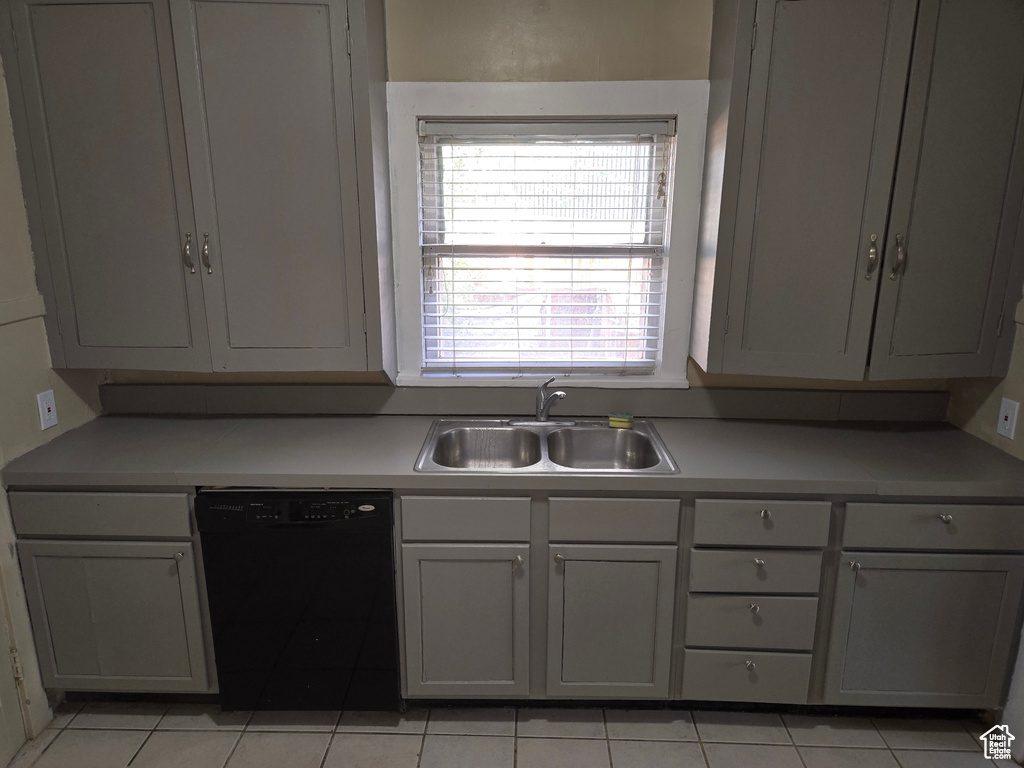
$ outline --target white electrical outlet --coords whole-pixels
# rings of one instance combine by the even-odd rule
[[[41,429],[44,430],[57,425],[58,421],[54,394],[53,390],[48,390],[37,395],[37,400]]]
[[[997,426],[997,433],[1007,438],[1012,440],[1014,436],[1019,406],[1019,402],[1002,397]]]

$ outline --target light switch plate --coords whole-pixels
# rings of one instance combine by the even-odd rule
[[[54,394],[53,390],[48,390],[37,395],[37,400],[41,429],[44,430],[57,425],[58,421]]]
[[[1012,440],[1014,436],[1019,406],[1019,402],[1002,397],[997,426],[997,434],[1001,435]]]

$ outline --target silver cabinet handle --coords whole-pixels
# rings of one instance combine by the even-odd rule
[[[182,562],[184,558],[184,553],[180,552],[177,552],[173,554],[173,556],[174,560],[178,563]]]
[[[512,565],[513,569],[521,567],[524,565],[524,559],[521,555],[517,555],[512,561]]]
[[[766,521],[771,519],[772,515],[771,511],[766,508],[760,509],[760,515],[761,519],[766,520]]]
[[[755,558],[753,562],[757,568],[762,568],[766,565],[764,560],[759,558]]]
[[[879,262],[877,242],[877,235],[873,233],[870,237],[871,245],[868,256],[868,266],[866,271],[865,278],[870,280],[872,274],[877,268]]]
[[[565,560],[564,556],[560,554],[555,554],[553,559],[554,559],[555,564],[559,565],[564,564]]]
[[[186,236],[186,242],[183,251],[183,259],[184,263],[190,270],[191,275],[196,273],[195,265],[192,260],[191,251],[191,243],[192,233],[187,231]]]
[[[861,567],[860,563],[854,561],[850,561],[849,566],[851,570],[858,573]]]
[[[890,280],[896,280],[898,275],[905,272],[906,260],[906,249],[903,243],[903,234],[897,234],[896,239],[897,257],[889,276]]]
[[[745,660],[745,666],[748,671],[754,671],[756,668],[756,663],[752,660]]]
[[[749,607],[750,610],[752,614],[756,614],[759,613],[759,607],[760,606],[755,603],[751,603]]]
[[[201,252],[202,261],[207,270],[207,274],[213,275],[212,266],[209,253],[209,234],[204,232],[204,243]]]
[[[939,514],[939,518],[941,522],[947,525],[951,524],[953,521],[953,516],[950,514]]]

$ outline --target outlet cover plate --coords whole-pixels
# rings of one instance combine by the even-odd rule
[[[1006,398],[1002,397],[997,426],[997,434],[1001,435],[1011,440],[1014,438],[1019,406],[1019,402]]]
[[[57,425],[58,421],[56,407],[55,398],[53,390],[48,390],[37,395],[37,402],[41,429],[44,430]]]

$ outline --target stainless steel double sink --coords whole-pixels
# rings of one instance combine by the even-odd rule
[[[635,420],[633,429],[610,428],[602,421],[577,421],[571,426],[555,421],[512,425],[506,420],[461,420],[439,419],[432,424],[415,465],[415,470],[422,472],[573,473],[579,472],[632,474],[675,473],[677,466],[652,424],[644,419]]]

